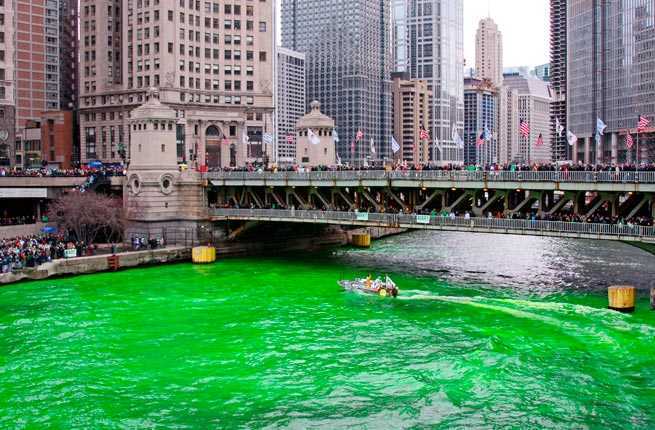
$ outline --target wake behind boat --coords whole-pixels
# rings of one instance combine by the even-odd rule
[[[362,292],[367,294],[378,295],[382,297],[397,297],[399,291],[395,283],[387,275],[384,281],[379,278],[373,280],[369,275],[366,279],[344,280],[339,281],[338,284],[346,291]]]

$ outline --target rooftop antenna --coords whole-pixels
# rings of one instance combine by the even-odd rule
[[[490,13],[490,1],[492,0],[488,0],[488,18],[491,18]]]

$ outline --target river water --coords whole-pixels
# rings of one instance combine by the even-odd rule
[[[654,428],[655,420],[655,312],[649,311],[646,293],[642,289],[636,314],[626,315],[607,311],[606,286],[616,283],[630,283],[646,289],[655,275],[655,257],[623,244],[506,236],[418,232],[377,241],[371,250],[340,249],[319,254],[224,260],[208,267],[183,264],[21,284],[0,289],[0,428],[229,428],[543,428]],[[340,292],[336,280],[368,274],[392,274],[402,291],[396,300]]]

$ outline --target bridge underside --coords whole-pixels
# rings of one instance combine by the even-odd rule
[[[451,213],[462,215],[467,212],[474,216],[527,218],[533,215],[545,219],[563,219],[571,216],[580,219],[600,218],[631,219],[638,217],[652,217],[655,212],[655,199],[653,193],[638,191],[579,191],[473,188],[449,188],[366,186],[257,186],[215,186],[208,190],[209,207],[218,208],[286,209],[333,211],[352,211],[382,213]]]
[[[650,243],[655,244],[655,229],[652,227],[548,221],[484,218],[473,218],[469,219],[424,215],[380,213],[339,212],[272,209],[212,209],[211,218],[212,222],[236,221],[244,223],[292,223],[400,229],[416,229],[429,230],[540,236],[566,238]]]

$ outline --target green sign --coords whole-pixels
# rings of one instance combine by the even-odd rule
[[[368,221],[369,219],[369,214],[366,212],[358,212],[357,215],[357,221]]]
[[[419,224],[430,224],[430,216],[428,215],[417,215],[416,218],[416,223]]]

